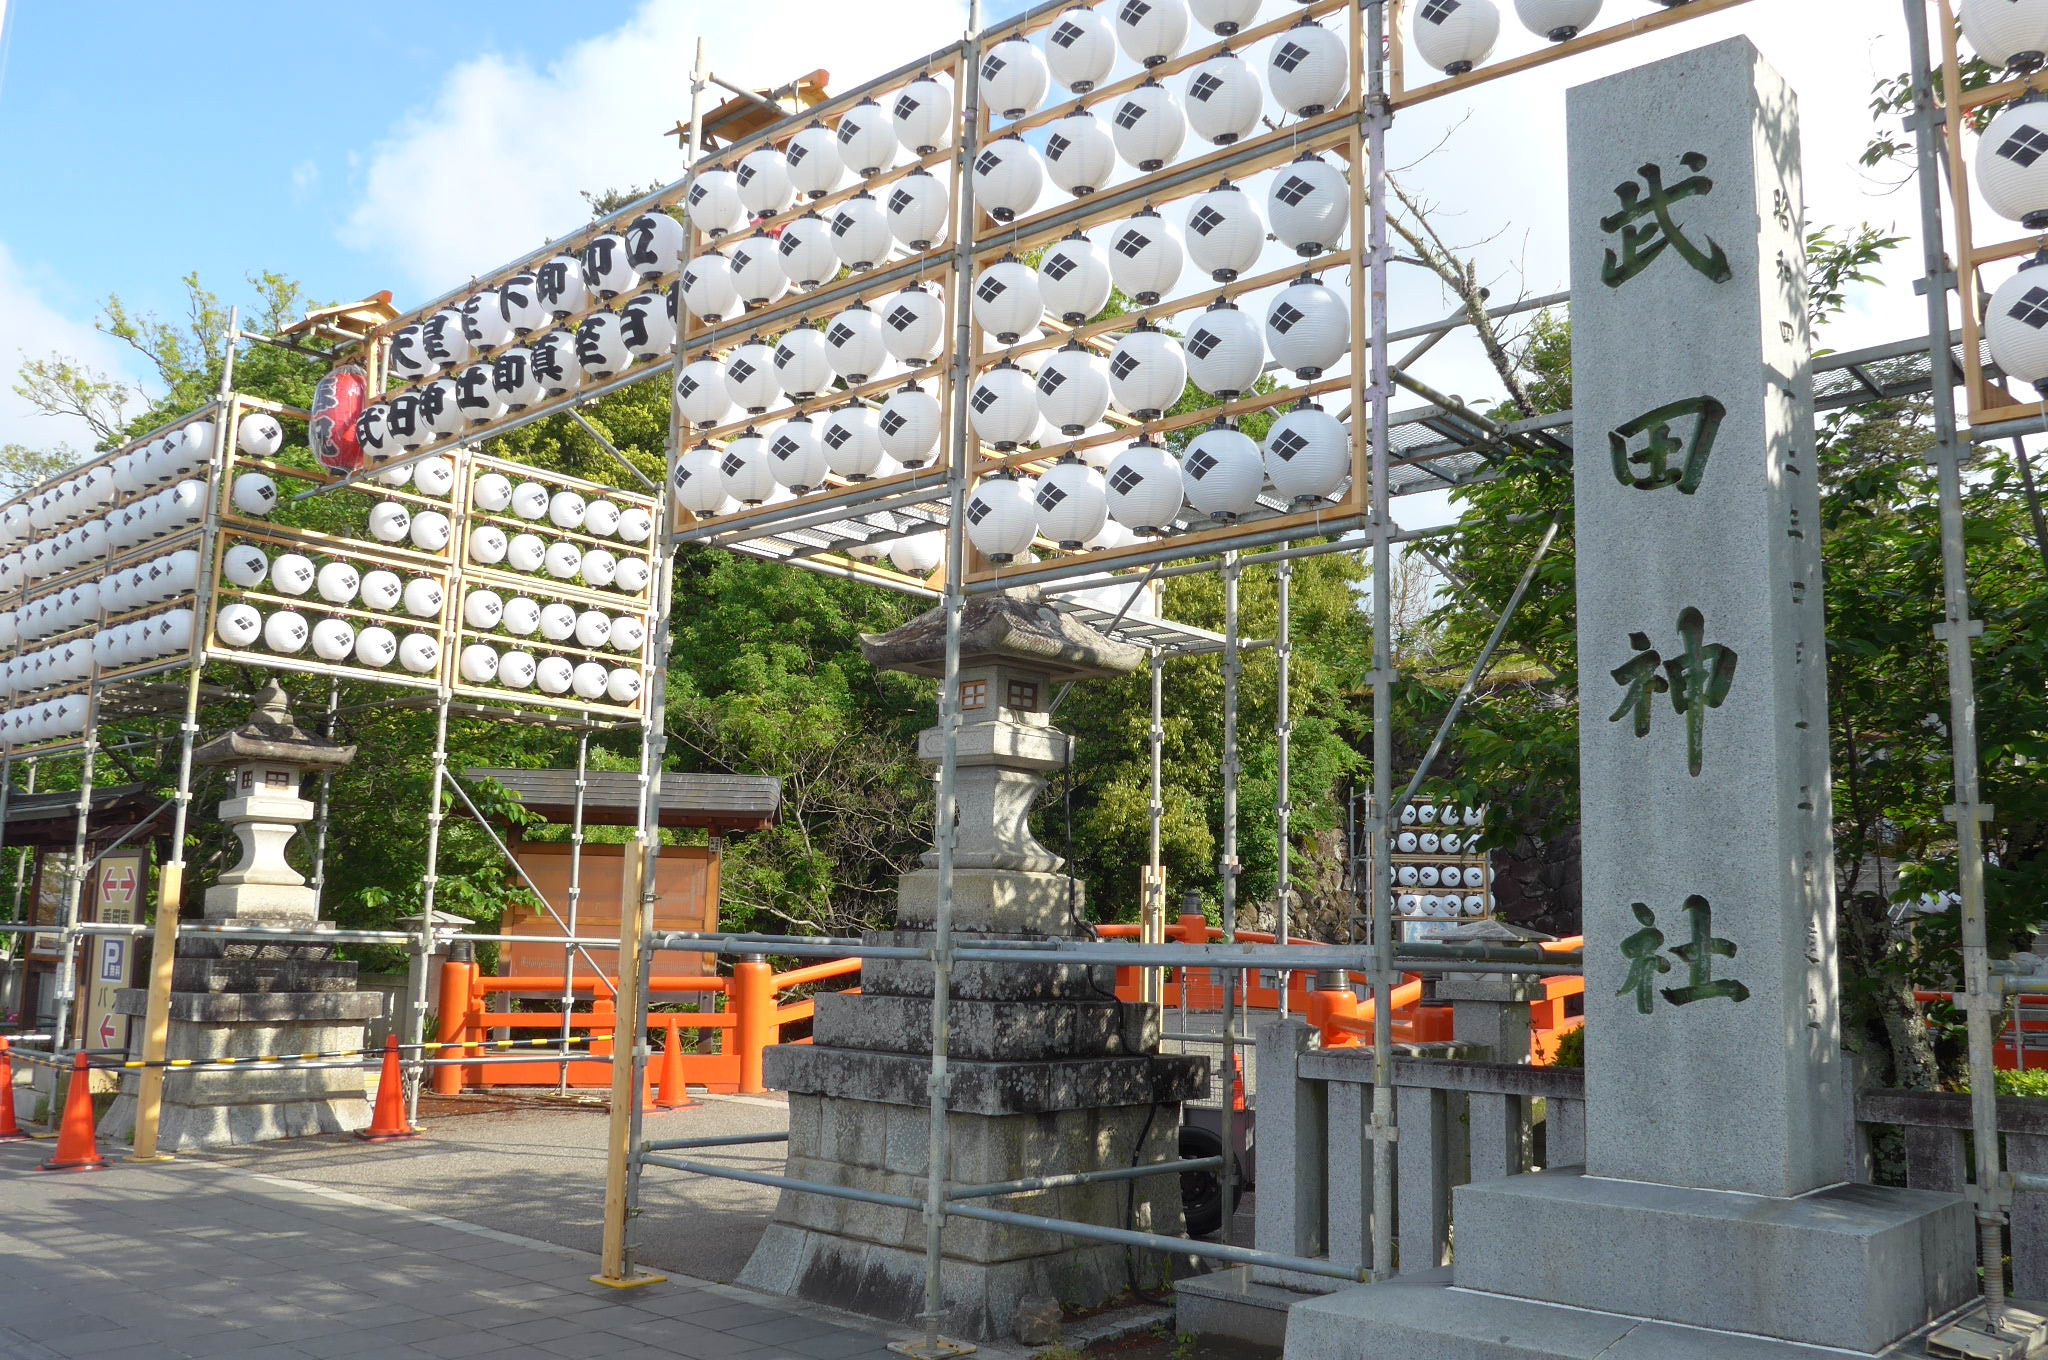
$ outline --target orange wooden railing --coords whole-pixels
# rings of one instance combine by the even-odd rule
[[[2033,1069],[2048,1068],[2048,1055],[2041,1052],[2048,1044],[2048,1013],[2035,1008],[2048,1008],[2048,995],[2021,995],[2016,998],[2021,1005],[2010,1020],[2004,1022],[1995,1040],[1994,1065],[1997,1070]],[[1949,992],[1917,991],[1916,998],[1923,1006],[1951,1000]]]

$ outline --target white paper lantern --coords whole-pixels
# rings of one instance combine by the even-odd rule
[[[774,349],[754,337],[734,349],[727,359],[724,368],[724,380],[727,392],[734,404],[749,412],[760,413],[779,400],[781,393],[776,374]]]
[[[1117,42],[1111,24],[1099,11],[1082,6],[1065,10],[1047,31],[1045,53],[1053,78],[1076,94],[1088,93],[1107,77],[1115,62]]]
[[[275,652],[286,654],[298,653],[310,639],[311,625],[303,615],[291,610],[280,610],[266,617],[263,627],[263,639],[266,647]]]
[[[1411,39],[1414,49],[1425,63],[1450,75],[1462,75],[1487,60],[1499,35],[1500,15],[1492,0],[1426,0],[1412,12]]]
[[[572,674],[572,688],[577,697],[588,700],[595,700],[605,697],[609,674],[609,669],[597,662],[585,662],[575,665]]]
[[[254,607],[240,603],[231,603],[221,607],[217,613],[215,631],[219,639],[228,646],[236,648],[247,648],[262,634],[264,623],[262,615]]]
[[[884,404],[877,420],[883,451],[908,468],[920,468],[930,461],[939,436],[942,416],[939,404],[931,394],[912,383],[895,392]]]
[[[565,642],[573,637],[578,610],[571,605],[560,602],[552,602],[542,607],[540,614],[540,631],[544,639],[555,642]]]
[[[871,476],[881,464],[885,456],[881,443],[878,415],[863,404],[854,403],[833,410],[818,429],[818,443],[827,467],[834,473],[850,480],[863,480]]]
[[[466,366],[455,375],[455,405],[465,426],[481,426],[500,418],[507,412],[505,403],[495,390],[492,365],[486,361]]]
[[[999,450],[1009,451],[1032,439],[1038,427],[1038,411],[1031,374],[1012,363],[1005,362],[981,375],[970,390],[968,400],[970,423],[979,437]]]
[[[1260,0],[1190,0],[1191,15],[1196,22],[1220,36],[1232,36],[1254,21],[1260,6]]]
[[[891,116],[896,137],[904,148],[916,155],[926,155],[951,141],[954,118],[952,91],[948,85],[927,74],[920,77],[899,91],[891,104]]]
[[[620,560],[614,578],[614,588],[629,595],[637,595],[645,589],[651,578],[651,568],[645,559],[637,557],[627,557]]]
[[[544,334],[532,347],[533,369],[547,395],[554,396],[573,391],[582,385],[583,373],[575,358],[575,337],[573,331],[563,329]]]
[[[1258,77],[1238,53],[1226,50],[1189,70],[1184,106],[1187,124],[1206,141],[1216,145],[1230,145],[1259,130],[1264,100]]]
[[[981,479],[969,497],[964,511],[969,539],[977,549],[1000,566],[1028,553],[1037,532],[1037,511],[1032,480],[999,474]]]
[[[1107,127],[1087,108],[1076,107],[1074,111],[1048,125],[1043,159],[1045,172],[1060,189],[1072,195],[1085,196],[1101,188],[1114,172],[1116,161],[1116,144]]]
[[[616,532],[621,514],[620,508],[609,499],[597,498],[587,502],[581,520],[582,531],[597,537],[610,537]]]
[[[559,320],[586,310],[593,300],[584,276],[582,261],[578,256],[564,253],[551,258],[536,269],[536,297],[541,306]]]
[[[1133,444],[1112,462],[1105,478],[1108,516],[1142,535],[1169,532],[1181,509],[1183,497],[1182,474],[1178,460],[1162,446],[1147,439]]]
[[[725,382],[723,366],[716,358],[706,356],[684,365],[678,372],[674,387],[677,410],[683,419],[698,427],[709,427],[721,423],[732,410],[731,396]]]
[[[475,355],[462,327],[462,313],[459,306],[451,306],[437,312],[422,323],[422,333],[425,352],[434,368],[444,370],[458,367],[471,361]]]
[[[1013,134],[996,140],[982,147],[974,163],[975,205],[997,222],[1006,223],[1030,212],[1035,206],[1042,191],[1045,174],[1044,166],[1037,149]]]
[[[653,280],[673,273],[679,268],[686,240],[684,225],[666,211],[655,209],[640,214],[633,219],[624,233],[627,266],[642,280]]]
[[[1116,41],[1128,57],[1146,67],[1158,65],[1177,55],[1187,36],[1190,25],[1190,15],[1185,0],[1111,0],[1115,4],[1114,27]]]
[[[637,670],[627,667],[613,667],[606,674],[604,697],[615,704],[631,705],[638,701],[643,683]]]
[[[1344,100],[1349,64],[1347,46],[1342,36],[1306,18],[1278,36],[1269,52],[1266,80],[1275,100],[1284,109],[1300,117],[1313,117]]]
[[[1962,0],[1956,13],[1965,40],[1981,58],[1996,68],[2030,72],[2040,67],[2048,53],[2048,7],[2037,0]]]
[[[1514,0],[1518,18],[1530,31],[1553,42],[1567,42],[1596,20],[1601,9],[1602,0]],[[2003,7],[2009,10],[2016,8],[2009,0],[2003,0]],[[1966,14],[1970,0],[1963,0]],[[1966,17],[1963,22],[1967,34],[1968,22]]]
[[[746,211],[740,197],[736,177],[731,170],[719,168],[700,172],[686,195],[687,212],[692,224],[714,239],[741,227],[746,222]]]
[[[1148,209],[1110,229],[1107,256],[1114,284],[1144,306],[1151,306],[1176,286],[1186,255],[1178,231],[1154,210]]]
[[[620,511],[616,532],[621,541],[633,544],[645,542],[652,534],[653,518],[649,511],[636,505]]]
[[[619,317],[613,313],[599,311],[586,318],[576,330],[576,359],[587,380],[602,381],[618,375],[631,366],[632,356],[625,342]]]
[[[499,655],[496,649],[486,644],[473,643],[464,647],[458,655],[458,668],[461,678],[468,683],[480,685],[490,683],[496,679],[499,665]]]
[[[547,326],[550,316],[539,300],[536,274],[529,272],[522,272],[507,278],[498,289],[501,316],[514,335],[524,337]]]
[[[645,641],[647,633],[646,626],[638,619],[628,614],[611,618],[608,644],[612,650],[628,654],[640,651]]]
[[[1258,323],[1230,301],[1220,301],[1204,312],[1185,333],[1182,346],[1186,357],[1189,379],[1200,389],[1226,401],[1252,389],[1263,369],[1264,348]]]
[[[1994,292],[1985,311],[1985,334],[1995,362],[2010,378],[2042,388],[2048,385],[2048,252],[2023,263],[2019,271]]]
[[[398,658],[402,667],[411,673],[424,675],[433,672],[439,664],[440,648],[437,640],[425,634],[413,633],[400,640],[398,648]]]
[[[1268,191],[1267,214],[1276,238],[1305,258],[1336,247],[1349,221],[1350,186],[1339,169],[1321,158],[1310,153],[1276,171]]]
[[[1191,262],[1217,282],[1228,282],[1255,268],[1264,244],[1266,229],[1255,202],[1240,188],[1226,181],[1190,201],[1185,246]]]
[[[474,350],[481,352],[495,349],[510,342],[513,337],[511,326],[504,316],[500,294],[494,289],[484,289],[468,298],[462,306],[464,334]]]
[[[250,412],[237,423],[236,438],[237,446],[243,453],[256,458],[271,458],[283,446],[284,430],[274,416],[264,412]]]
[[[852,197],[841,204],[831,220],[831,231],[834,248],[842,264],[858,272],[873,268],[887,259],[892,239],[886,211],[873,195],[865,192]]]
[[[773,353],[772,362],[776,380],[783,391],[793,398],[805,399],[830,386],[834,377],[829,346],[824,332],[809,326],[800,326],[782,335]]]
[[[1044,57],[1034,46],[1020,38],[1011,38],[990,47],[984,54],[980,70],[980,91],[984,102],[1002,118],[1012,120],[1023,118],[1036,111],[1050,88],[1050,72]]]
[[[1077,437],[1106,416],[1111,397],[1107,360],[1076,342],[1071,342],[1045,359],[1035,379],[1038,409],[1052,426],[1067,437]]]
[[[536,666],[536,684],[544,693],[561,694],[568,692],[572,684],[574,665],[564,657],[548,656],[540,659]]]
[[[972,309],[974,320],[1003,344],[1015,344],[1022,334],[1038,326],[1044,315],[1036,271],[1012,255],[984,269],[975,282]]]
[[[267,517],[275,508],[278,498],[275,482],[264,473],[249,472],[237,476],[231,486],[230,502],[239,513],[254,517]]]
[[[222,555],[222,574],[233,585],[247,589],[256,587],[268,578],[269,566],[268,558],[261,549],[251,544],[236,544],[227,548]]]
[[[1065,550],[1073,551],[1101,532],[1107,520],[1107,495],[1103,473],[1069,455],[1053,465],[1039,478],[1035,492],[1039,532]]]
[[[547,516],[549,522],[559,529],[580,529],[587,502],[581,494],[575,491],[565,489],[553,493],[550,498]]]
[[[498,683],[508,688],[523,689],[530,687],[535,680],[536,662],[531,653],[518,650],[504,651],[498,658],[497,677]]]
[[[1266,478],[1257,443],[1239,430],[1219,421],[1190,442],[1182,456],[1184,487],[1188,503],[1215,522],[1229,523],[1255,511]]]
[[[354,601],[360,589],[361,579],[357,568],[348,563],[335,561],[324,564],[317,571],[315,584],[319,596],[329,603],[345,605]]]
[[[1142,323],[1117,343],[1108,365],[1112,401],[1119,410],[1142,420],[1153,419],[1178,402],[1187,384],[1186,362],[1178,341],[1149,323]]]
[[[1977,188],[1993,211],[2032,230],[2048,229],[2048,99],[2033,97],[2001,110],[1982,132],[1975,159]]]
[[[950,204],[945,182],[922,168],[907,175],[888,188],[885,209],[891,233],[897,241],[913,251],[927,250],[945,235]]]
[[[583,555],[581,570],[585,584],[593,588],[602,589],[610,587],[615,579],[618,560],[616,554],[606,549],[594,548],[586,551]]]
[[[443,589],[439,582],[427,577],[417,577],[406,582],[403,588],[401,599],[405,612],[417,618],[431,618],[440,615],[445,596]]]
[[[287,552],[279,555],[270,566],[270,585],[276,593],[291,596],[304,596],[313,589],[317,573],[313,562],[303,554]]]
[[[635,296],[618,313],[621,338],[633,360],[643,363],[666,360],[674,353],[677,330],[669,312],[668,298],[663,290],[653,289]]]
[[[756,505],[765,501],[774,493],[777,483],[767,450],[767,442],[759,432],[751,427],[730,442],[717,462],[725,493],[748,505]]]
[[[1107,305],[1112,287],[1112,276],[1106,251],[1079,230],[1048,248],[1041,257],[1037,273],[1037,285],[1043,311],[1050,312],[1069,325],[1080,325],[1096,315]]]
[[[779,149],[769,146],[755,150],[742,158],[735,170],[735,184],[742,204],[747,212],[758,218],[772,216],[789,207],[794,200],[795,188],[791,181],[785,156]]]
[[[715,513],[725,501],[728,494],[719,469],[721,449],[708,443],[701,443],[684,452],[677,461],[671,475],[671,487],[679,502],[694,514],[702,515]]]
[[[544,552],[543,565],[547,574],[554,579],[565,581],[575,578],[580,571],[583,553],[579,545],[565,541],[557,541],[549,544]]]
[[[354,654],[357,639],[354,627],[343,619],[327,618],[314,623],[311,634],[312,649],[319,659],[330,662],[344,662]]]
[[[1304,276],[1275,295],[1269,304],[1265,322],[1266,348],[1280,365],[1293,370],[1303,381],[1318,378],[1348,352],[1350,343],[1349,309],[1345,297],[1311,276]]]
[[[946,345],[944,303],[936,294],[918,286],[912,286],[884,300],[876,309],[882,323],[882,337],[889,354],[900,362],[913,365],[930,363]]]
[[[822,332],[826,354],[831,370],[850,384],[862,384],[883,367],[888,358],[882,320],[866,304],[857,303],[832,319]]]
[[[492,383],[494,391],[507,411],[522,411],[540,401],[545,394],[542,382],[534,367],[532,350],[524,346],[515,346],[501,353],[492,363]]]
[[[814,121],[791,138],[786,151],[786,167],[792,185],[797,193],[812,199],[824,197],[838,187],[845,176],[845,166],[840,157],[837,140],[833,131],[820,121]]]
[[[900,150],[888,111],[872,99],[866,99],[842,116],[835,133],[842,162],[858,176],[863,178],[875,175],[894,166]]]
[[[393,374],[403,378],[418,378],[432,371],[434,366],[426,351],[422,324],[414,323],[392,333],[387,350],[387,364]]]
[[[584,281],[594,298],[608,299],[628,292],[637,284],[639,276],[629,262],[627,244],[623,236],[615,233],[604,233],[586,243],[580,255]]]
[[[813,287],[836,276],[840,266],[829,223],[814,212],[801,216],[784,227],[777,243],[777,256],[784,275],[792,285],[802,288]]]
[[[600,610],[585,610],[577,614],[573,637],[577,644],[593,650],[604,646],[609,640],[611,628],[611,618]]]
[[[749,307],[764,306],[782,297],[788,289],[788,278],[781,265],[778,242],[774,238],[756,237],[739,242],[732,247],[729,254],[733,282],[742,301]]]
[[[732,313],[740,306],[739,289],[729,260],[723,253],[713,250],[692,257],[680,276],[682,302],[691,314],[702,320],[717,321]]]
[[[419,460],[413,467],[413,485],[420,494],[437,499],[447,497],[453,488],[455,473],[453,464],[448,458],[436,455]]]
[[[807,417],[797,417],[765,432],[769,467],[775,482],[801,495],[823,485],[826,476],[827,464],[813,424]]]
[[[1338,491],[1350,474],[1352,458],[1348,429],[1336,418],[1311,403],[1304,402],[1281,415],[1268,430],[1264,448],[1266,473],[1276,491],[1298,507],[1317,503]]]
[[[1111,134],[1120,158],[1144,173],[1158,170],[1177,155],[1185,139],[1187,119],[1178,99],[1164,86],[1149,79],[1120,98],[1110,113]]]
[[[390,571],[378,569],[363,573],[360,582],[359,597],[364,607],[377,612],[390,612],[398,607],[403,595],[404,585],[400,578]]]

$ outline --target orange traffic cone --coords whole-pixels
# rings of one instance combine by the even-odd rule
[[[30,1136],[22,1131],[18,1125],[15,1107],[14,1085],[10,1043],[5,1037],[0,1037],[0,1141],[12,1141],[27,1140]]]
[[[1246,1111],[1244,1066],[1241,1052],[1233,1049],[1232,1054],[1231,1097],[1232,1108],[1237,1111]]]
[[[666,1026],[665,1042],[658,1092],[654,1104],[657,1109],[668,1110],[692,1107],[698,1103],[687,1094],[677,1022],[671,1017]]]
[[[47,1171],[95,1171],[107,1169],[107,1164],[96,1147],[89,1064],[87,1054],[82,1051],[75,1055],[73,1071],[62,1117],[56,1154],[50,1160],[41,1164],[39,1169]]]
[[[356,1136],[365,1141],[380,1142],[418,1137],[418,1130],[407,1124],[405,1111],[404,1082],[396,1036],[392,1034],[387,1036],[372,1124],[368,1129],[357,1132]]]

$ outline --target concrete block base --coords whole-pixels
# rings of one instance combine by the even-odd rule
[[[1318,1296],[1252,1280],[1248,1267],[1239,1266],[1175,1281],[1176,1333],[1227,1337],[1259,1346],[1280,1348],[1286,1339],[1290,1309]],[[1339,1281],[1329,1281],[1333,1288],[1345,1288]]]
[[[369,1127],[371,1110],[361,1092],[360,1074],[356,1074],[358,1091],[355,1095],[237,1104],[184,1104],[165,1099],[159,1125],[159,1150],[169,1153],[191,1152],[214,1147],[242,1145],[287,1138],[356,1131]],[[97,1128],[102,1142],[125,1143],[133,1141],[137,1102],[135,1095],[125,1090],[118,1095]]]
[[[1844,1354],[1880,1356],[1893,1360],[1926,1354],[1917,1336],[1877,1351],[1846,1350],[1658,1322],[1453,1287],[1448,1269],[1358,1287],[1298,1305],[1288,1315],[1284,1360],[1596,1360],[1839,1360]]]
[[[1847,1184],[1788,1200],[1588,1177],[1573,1167],[1465,1185],[1454,1190],[1455,1276],[1459,1288],[1705,1328],[1717,1328],[1872,1354],[1970,1299],[1977,1291],[1971,1220],[1966,1202],[1954,1195]]]

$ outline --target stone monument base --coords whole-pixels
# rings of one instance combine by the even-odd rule
[[[190,936],[180,940],[174,970],[166,1058],[200,1061],[363,1049],[366,1022],[383,1014],[383,996],[355,991],[356,964],[332,959],[332,946]],[[165,1072],[159,1150],[171,1153],[315,1134],[356,1131],[370,1124],[362,1068],[282,1065]],[[98,1130],[103,1138],[132,1140],[140,1074],[130,1072]],[[131,1028],[131,1056],[139,1057],[148,992],[137,987],[116,993],[115,1012],[139,1018]]]
[[[1971,1300],[1977,1292],[1971,1216],[1965,1201],[1949,1194],[1845,1184],[1787,1200],[1587,1177],[1576,1167],[1460,1186],[1454,1192],[1456,1258],[1453,1272],[1354,1289],[1294,1308],[1289,1319],[1287,1359],[1505,1360],[1525,1356],[1811,1356],[1826,1351],[1872,1356]]]

